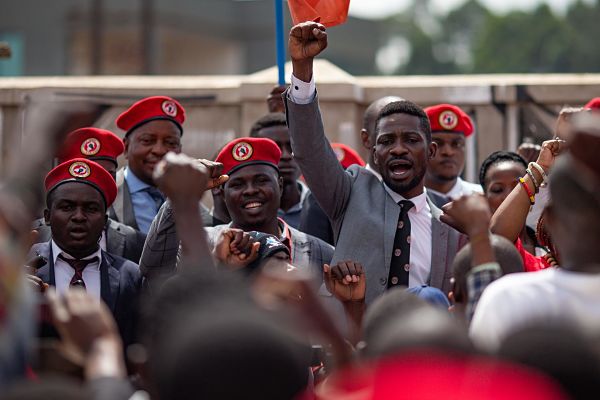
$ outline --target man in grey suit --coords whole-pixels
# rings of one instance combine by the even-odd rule
[[[409,101],[391,102],[379,114],[376,124],[376,141],[373,150],[373,160],[379,167],[382,181],[364,168],[354,165],[344,172],[324,134],[313,77],[313,59],[327,47],[327,34],[323,25],[308,21],[292,28],[289,39],[289,51],[293,67],[292,85],[285,94],[286,108],[294,155],[312,192],[332,222],[336,245],[332,265],[342,260],[350,260],[361,263],[365,267],[367,280],[367,304],[391,287],[405,285],[410,287],[426,284],[439,288],[448,294],[452,272],[452,262],[463,241],[459,233],[439,220],[441,211],[427,198],[423,183],[428,161],[435,155],[436,145],[431,140],[431,130],[427,116],[421,108]]]

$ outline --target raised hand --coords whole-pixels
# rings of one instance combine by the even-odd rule
[[[557,157],[565,147],[566,141],[559,139],[556,139],[543,142],[541,150],[537,160],[537,163],[548,173],[555,161]]]
[[[213,256],[219,261],[235,269],[241,269],[258,258],[258,252],[260,247],[260,243],[252,239],[249,233],[242,230],[232,228],[222,231],[215,245],[213,252]]]
[[[288,51],[292,60],[293,70],[294,75],[299,79],[306,82],[310,81],[312,77],[312,69],[314,57],[321,53],[327,46],[327,35],[325,27],[321,24],[314,22],[303,22],[292,27],[290,31],[288,43]]]
[[[366,293],[366,279],[364,275],[363,266],[359,263],[351,261],[344,261],[332,266],[325,264],[323,268],[324,274],[324,280],[327,288],[337,299],[343,303],[350,302],[357,302],[364,301]]]
[[[53,290],[48,290],[48,297],[53,323],[61,337],[63,347],[69,354],[81,359],[85,359],[97,340],[106,339],[120,343],[120,338],[116,324],[107,306],[98,299],[94,298],[81,289],[71,289],[61,297]]]
[[[471,236],[488,232],[490,227],[491,213],[489,206],[485,197],[480,194],[475,194],[468,196],[463,196],[443,206],[442,209],[444,213],[441,217],[442,222],[446,223],[459,231]]]
[[[184,198],[191,201],[200,201],[205,191],[221,184],[228,180],[228,176],[221,174],[222,168],[222,164],[213,162],[206,160],[196,160],[184,154],[176,154],[170,151],[157,165],[154,172],[154,180],[162,192],[173,201]]]

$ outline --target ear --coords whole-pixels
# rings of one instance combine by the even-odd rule
[[[365,129],[362,129],[360,133],[361,139],[362,144],[364,148],[368,150],[372,150],[373,146],[370,139],[370,135],[368,133]]]
[[[279,189],[280,193],[283,193],[283,178],[280,176],[279,175],[278,181]]]
[[[428,146],[428,160],[430,160],[434,158],[436,154],[438,147],[437,143],[432,141]]]
[[[125,159],[128,159],[128,148],[129,150],[131,135],[133,134],[130,134],[130,135],[124,138],[123,141],[125,147],[124,149],[124,153]]]
[[[46,208],[43,213],[44,213],[44,221],[46,225],[50,226],[50,210]]]

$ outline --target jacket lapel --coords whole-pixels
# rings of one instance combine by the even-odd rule
[[[131,200],[131,197],[127,183],[124,176],[124,169],[120,169],[117,174],[117,182],[118,190],[116,198],[112,206],[116,220],[137,230],[139,230],[135,217]]]
[[[108,306],[114,314],[116,306],[119,290],[119,272],[112,266],[113,258],[106,252],[102,251],[102,261],[100,267],[101,298]]]
[[[289,239],[292,247],[291,251],[292,263],[295,264],[301,264],[312,265],[311,254],[311,244],[306,235],[306,234],[284,224],[284,230],[286,226],[289,228],[288,232],[291,237]]]
[[[52,286],[55,286],[55,279],[53,259],[52,251],[51,242],[46,242],[44,243],[40,243],[33,246],[32,247],[28,255],[27,259],[30,259],[34,257],[38,254],[46,259],[47,263],[39,269],[38,269],[36,274],[43,282],[47,283]]]
[[[440,221],[441,210],[433,204],[433,202],[428,198],[427,200],[431,209],[432,219],[432,248],[431,271],[429,286],[441,288],[443,283],[446,269],[446,262],[447,256],[449,227]]]
[[[384,228],[384,233],[383,237],[384,241],[384,267],[386,271],[386,278],[389,274],[389,269],[391,262],[394,241],[398,224],[399,215],[400,215],[400,206],[394,202],[390,196],[386,192],[385,199]]]
[[[125,253],[125,241],[126,243],[125,235],[114,225],[116,225],[113,221],[109,219],[106,231],[106,248],[107,252],[113,254],[121,256]]]

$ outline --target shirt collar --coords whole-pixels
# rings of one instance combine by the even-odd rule
[[[420,195],[407,199],[394,191],[390,188],[384,183],[383,184],[385,189],[387,193],[388,193],[395,203],[398,203],[403,200],[410,200],[415,206],[408,212],[420,213],[427,205],[427,195],[425,187]]]
[[[55,242],[54,240],[51,240],[53,263],[55,266],[58,256],[62,253],[63,257],[71,259],[76,259],[65,251],[60,248]],[[92,254],[89,255],[89,256],[82,258],[86,260],[94,257],[98,257],[99,260],[101,260],[101,250],[100,246],[98,246],[98,250]]]
[[[455,199],[461,196],[462,192],[462,180],[459,176],[454,186],[446,193],[443,193],[430,188],[426,190],[428,190],[432,192],[432,193],[441,197],[453,199]]]
[[[152,186],[142,181],[127,167],[126,167],[124,171],[124,177],[127,182],[128,187],[130,193],[134,193],[146,190],[148,188]]]

